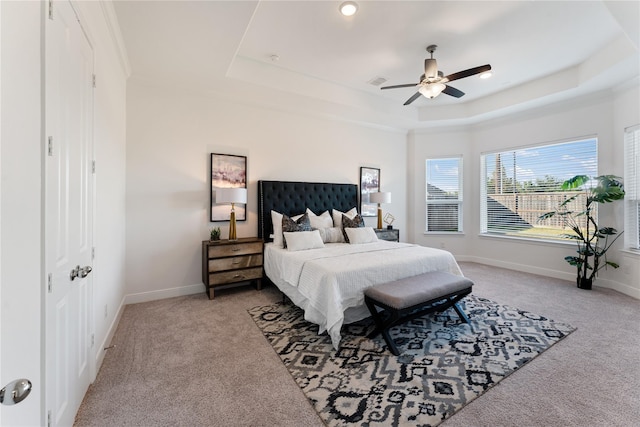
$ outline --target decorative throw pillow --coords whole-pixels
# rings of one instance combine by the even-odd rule
[[[290,232],[284,232],[284,239],[287,243],[287,250],[292,251],[296,251],[320,248],[325,247],[318,230],[314,230],[312,231]]]
[[[360,227],[358,228],[346,228],[344,229],[349,239],[349,244],[360,244],[377,242],[378,240],[377,236],[375,232],[372,227]]]
[[[331,227],[327,228],[322,228],[318,230],[322,239],[324,243],[343,243],[345,242],[343,234],[342,229],[337,227]]]
[[[282,220],[282,232],[289,232],[312,231],[311,226],[309,220],[308,214],[305,213],[295,220],[291,218],[286,215],[283,215]],[[286,239],[283,239],[283,247],[286,248],[287,244]]]
[[[344,230],[347,228],[356,228],[365,226],[363,218],[358,214],[357,214],[352,218],[347,217],[347,215],[343,214],[342,219],[342,224],[343,234],[346,242],[349,243],[349,238]]]
[[[321,215],[317,215],[312,211],[308,208],[305,210],[309,217],[309,219],[312,229],[320,229],[333,227],[333,221],[329,211],[324,211]]]
[[[333,226],[342,229],[342,215],[346,215],[349,218],[354,218],[358,213],[356,207],[354,207],[345,213],[335,209],[332,210]]]
[[[278,247],[284,247],[283,233],[282,226],[282,222],[283,214],[273,210],[271,211],[272,223],[273,235],[270,236],[273,240],[274,245]],[[293,221],[298,219],[303,215],[297,215],[292,217]]]

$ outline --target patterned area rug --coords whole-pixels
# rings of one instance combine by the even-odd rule
[[[304,320],[302,310],[290,304],[277,304],[249,309],[250,314],[327,426],[436,426],[503,379],[571,333],[575,328],[528,312],[504,306],[470,294],[459,305],[469,316],[471,325],[461,323],[453,308],[436,315],[427,315],[390,330],[402,354],[393,357],[381,336],[369,340],[365,335],[374,328],[371,319],[343,326],[341,346],[337,352],[333,349],[328,334],[317,335],[318,326]]]

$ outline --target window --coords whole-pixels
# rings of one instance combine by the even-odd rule
[[[462,157],[457,157],[450,158],[426,159],[426,232],[462,232]]]
[[[561,218],[556,217],[543,221],[537,220],[541,215],[557,208],[560,203],[577,193],[562,190],[561,186],[564,181],[577,175],[597,176],[597,138],[548,144],[513,150],[482,154],[481,159],[482,178],[481,185],[481,233],[516,237],[567,240],[563,235],[572,231],[563,227]],[[581,210],[586,201],[581,194],[569,208],[574,211]]]
[[[640,124],[631,128],[625,129],[625,170],[624,174],[625,200],[625,247],[629,249],[636,250],[640,250]]]

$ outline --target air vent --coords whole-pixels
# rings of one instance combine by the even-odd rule
[[[366,82],[368,83],[375,86],[379,86],[383,83],[387,81],[387,79],[383,77],[376,77]]]

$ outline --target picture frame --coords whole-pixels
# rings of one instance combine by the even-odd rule
[[[210,154],[210,222],[230,221],[230,204],[216,204],[216,190],[222,188],[247,188],[247,156],[213,153]],[[236,204],[235,209],[236,221],[246,221],[246,204]]]
[[[373,217],[377,216],[377,204],[369,202],[369,193],[380,192],[380,168],[360,167],[360,215],[363,217]]]

